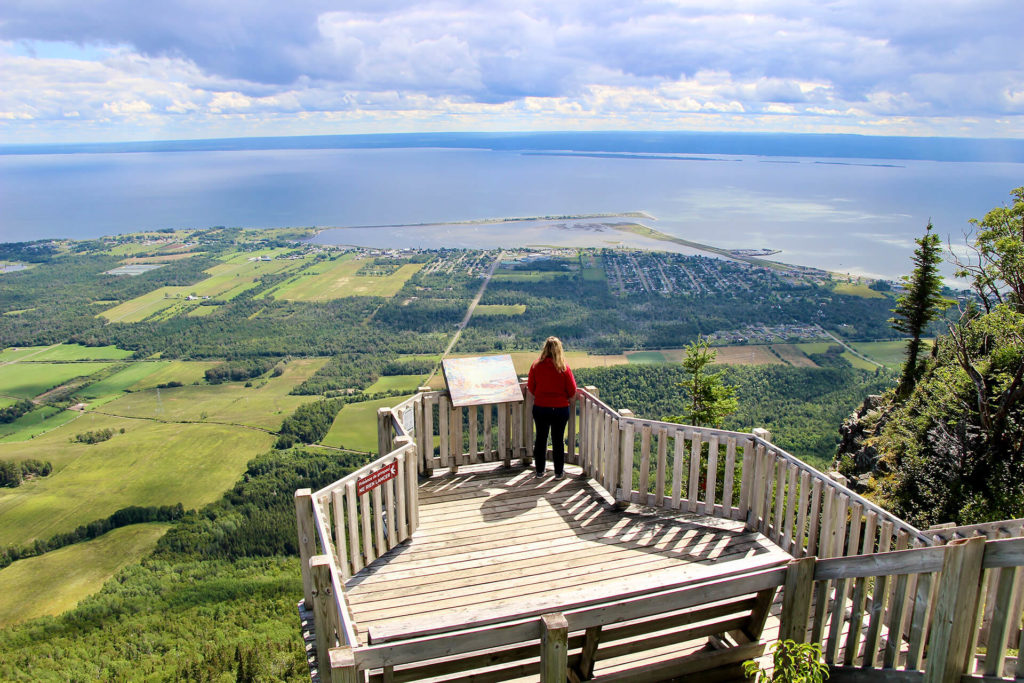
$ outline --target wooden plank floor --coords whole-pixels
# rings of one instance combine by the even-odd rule
[[[555,601],[562,595],[588,590],[612,594],[628,588],[631,580],[664,572],[673,578],[705,577],[735,570],[746,562],[788,562],[789,556],[760,534],[744,530],[742,523],[716,518],[633,507],[623,512],[615,511],[607,494],[594,481],[581,478],[579,468],[567,466],[565,479],[535,478],[531,470],[502,468],[499,464],[462,467],[457,475],[443,474],[427,479],[420,487],[420,526],[410,542],[387,553],[348,581],[347,596],[361,641],[366,644],[369,627],[413,628],[484,610],[496,615],[517,613],[533,605]]]

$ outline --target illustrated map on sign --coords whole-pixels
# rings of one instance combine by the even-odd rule
[[[445,380],[454,406],[458,407],[463,406],[522,401],[523,397],[511,356],[506,355],[444,359],[442,363]]]

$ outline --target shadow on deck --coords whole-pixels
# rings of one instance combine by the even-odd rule
[[[504,468],[494,464],[461,469],[458,474],[437,475],[420,484],[420,526],[409,542],[390,551],[347,581],[347,596],[361,644],[463,622],[485,609],[491,621],[550,611],[591,596],[622,594],[631,588],[652,590],[662,585],[784,564],[791,558],[763,536],[732,520],[632,506],[623,512],[615,509],[613,500],[593,480],[581,478],[579,467],[567,466],[564,479],[536,478],[531,470]]]

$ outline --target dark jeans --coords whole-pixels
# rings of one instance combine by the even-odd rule
[[[536,429],[536,435],[534,447],[534,461],[537,472],[544,473],[545,466],[548,435],[550,430],[552,441],[552,452],[555,475],[561,475],[564,467],[564,435],[569,416],[569,407],[556,408],[533,406],[533,413]]]

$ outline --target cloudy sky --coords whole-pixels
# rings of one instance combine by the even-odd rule
[[[92,141],[422,131],[585,130],[734,130],[993,137],[1024,137],[1024,2],[1020,0],[723,0],[420,0],[4,0],[0,7],[0,142]]]

